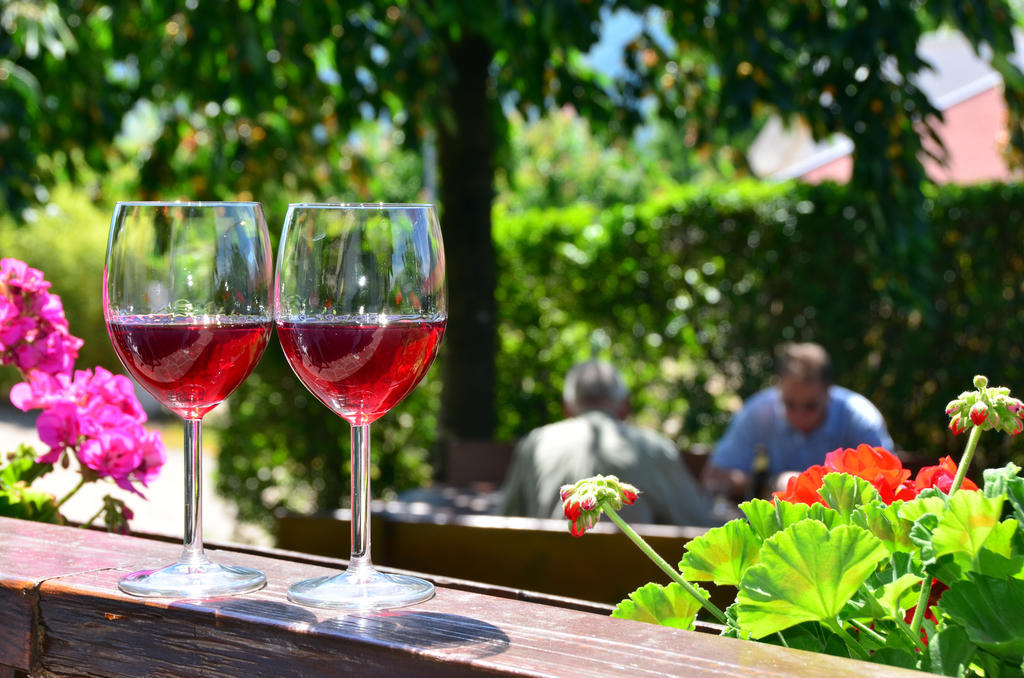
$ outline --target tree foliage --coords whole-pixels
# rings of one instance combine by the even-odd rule
[[[613,136],[640,122],[646,101],[678,125],[685,143],[739,146],[754,136],[756,120],[768,110],[806,117],[817,137],[843,131],[856,145],[853,185],[870,200],[869,220],[858,241],[894,261],[881,282],[888,288],[921,290],[915,281],[927,279],[922,155],[935,111],[915,82],[928,66],[914,52],[921,34],[945,22],[959,28],[979,51],[986,46],[1004,79],[1013,148],[1022,147],[1021,117],[1024,78],[1011,61],[1010,11],[1005,0],[915,2],[718,0],[671,3],[670,12],[639,0],[592,2],[508,0],[498,3],[392,0],[316,4],[297,0],[178,1],[174,0],[73,0],[67,3],[2,1],[0,5],[0,197],[9,209],[48,199],[47,187],[60,178],[77,178],[130,161],[138,170],[132,197],[263,198],[272,195],[325,200],[355,194],[378,200],[370,180],[380,165],[354,165],[341,141],[366,120],[387,120],[411,149],[436,146],[451,298],[446,346],[458,359],[444,362],[441,426],[444,437],[491,438],[497,424],[495,405],[497,337],[496,258],[491,229],[496,166],[507,156],[507,109],[526,114],[567,105]],[[648,18],[621,71],[612,76],[595,72],[582,56],[597,42],[606,11],[629,9]],[[143,145],[121,134],[134,128]]]
[[[920,2],[717,0],[685,3],[664,14],[669,44],[649,36],[637,43],[633,56],[654,86],[650,90],[664,109],[673,111],[700,144],[722,142],[722,138],[747,135],[758,120],[773,111],[789,121],[802,117],[818,140],[840,132],[852,140],[855,148],[852,182],[874,205],[863,241],[872,252],[892,256],[895,264],[885,280],[891,288],[922,292],[919,282],[929,274],[920,248],[928,246],[922,159],[929,154],[943,160],[945,154],[935,128],[943,116],[919,85],[920,77],[933,69],[916,51],[923,34],[941,28],[960,30],[977,53],[987,59],[1004,80],[1004,96],[1008,106],[1009,154],[1012,166],[1019,167],[1024,144],[1024,76],[1014,62],[1013,13],[1005,0],[951,0]]]

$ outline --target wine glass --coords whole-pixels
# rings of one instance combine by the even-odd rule
[[[251,373],[265,349],[273,326],[271,303],[272,261],[268,231],[259,202],[118,202],[113,213],[104,273],[103,305],[108,332],[118,357],[136,381],[166,407],[185,420],[185,506],[184,549],[178,561],[161,569],[133,572],[119,581],[121,591],[139,596],[208,597],[247,592],[264,586],[265,574],[250,568],[217,564],[204,555],[202,534],[201,467],[201,426],[203,416],[218,405]]]
[[[301,581],[289,587],[288,596],[293,602],[321,608],[378,609],[410,605],[433,597],[434,585],[420,578],[377,572],[370,560],[369,508],[370,424],[386,413],[415,387],[432,364],[445,328],[447,313],[444,255],[439,223],[431,204],[290,204],[279,247],[275,287],[275,317],[279,340],[290,365],[300,380],[325,406],[351,424],[351,556],[348,568],[340,574]]]

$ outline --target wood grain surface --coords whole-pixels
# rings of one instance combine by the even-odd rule
[[[413,607],[379,612],[340,613],[302,607],[286,601],[286,587],[296,580],[339,570],[341,562],[295,562],[278,552],[268,555],[214,549],[209,554],[220,562],[258,567],[268,575],[268,586],[253,594],[204,600],[138,599],[120,593],[116,580],[133,569],[171,561],[181,548],[174,544],[0,518],[0,678],[14,670],[40,675],[137,676],[421,676],[454,675],[561,676],[575,675],[735,677],[803,676],[911,678],[919,673],[765,645],[615,619],[554,604],[543,604],[440,585],[434,599]]]

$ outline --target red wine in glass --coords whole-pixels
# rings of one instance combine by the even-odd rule
[[[325,317],[308,320],[279,322],[277,326],[279,340],[290,365],[309,390],[328,407],[351,424],[360,425],[372,423],[405,397],[420,381],[434,360],[445,326],[444,320],[426,321],[398,318],[378,324],[367,324],[356,319]]]
[[[378,572],[372,565],[369,550],[370,426],[404,398],[418,384],[434,360],[446,326],[447,308],[444,254],[439,223],[431,204],[290,204],[278,251],[275,287],[275,319],[282,348],[296,376],[327,408],[351,424],[351,553],[348,568],[340,574],[311,578],[289,586],[288,600],[313,607],[344,609],[382,609],[419,603],[434,596],[434,585],[423,579],[403,574]]]
[[[108,330],[116,353],[133,377],[160,402],[173,412],[186,419],[200,418],[220,403],[246,379],[258,362],[266,346],[271,329],[265,319],[259,322],[229,317],[222,319],[183,319],[168,315],[114,317],[108,324]]]
[[[148,393],[184,420],[184,548],[178,561],[160,568],[131,572],[117,583],[126,594],[151,597],[205,598],[253,591],[266,584],[266,576],[256,569],[213,562],[204,552],[202,536],[202,419],[248,377],[263,353],[273,327],[271,296],[273,274],[269,236],[260,204],[252,202],[117,202],[112,219],[103,278],[103,312],[114,350],[128,371]]]

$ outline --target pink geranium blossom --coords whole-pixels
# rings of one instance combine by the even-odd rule
[[[43,409],[36,422],[40,439],[51,448],[37,460],[41,463],[54,463],[67,451],[72,451],[84,466],[94,471],[101,477],[111,477],[119,486],[140,494],[131,483],[138,482],[145,486],[156,476],[166,459],[166,452],[158,433],[147,431],[142,425],[148,417],[136,398],[130,380],[99,367],[94,370],[78,370],[73,377],[66,374],[51,375],[37,372],[29,375],[28,381],[16,385],[11,392],[11,403],[24,411]]]
[[[16,259],[0,259],[0,364],[14,364],[24,375],[39,371],[50,374],[69,373],[84,341],[70,334],[60,297],[49,292],[50,284],[44,278],[42,272]]]
[[[121,487],[137,493],[134,483],[148,484],[158,473],[166,459],[166,452],[158,433],[148,432],[143,425],[147,418],[135,395],[132,383],[127,378],[102,369],[72,371],[82,340],[71,335],[60,298],[49,292],[50,286],[41,272],[16,259],[0,259],[0,364],[13,364],[23,373],[25,381],[14,386],[10,393],[10,402],[23,411],[42,410],[36,422],[40,439],[50,450],[36,459],[40,463],[56,463],[67,453],[74,454],[85,469],[100,477],[110,477]]]

